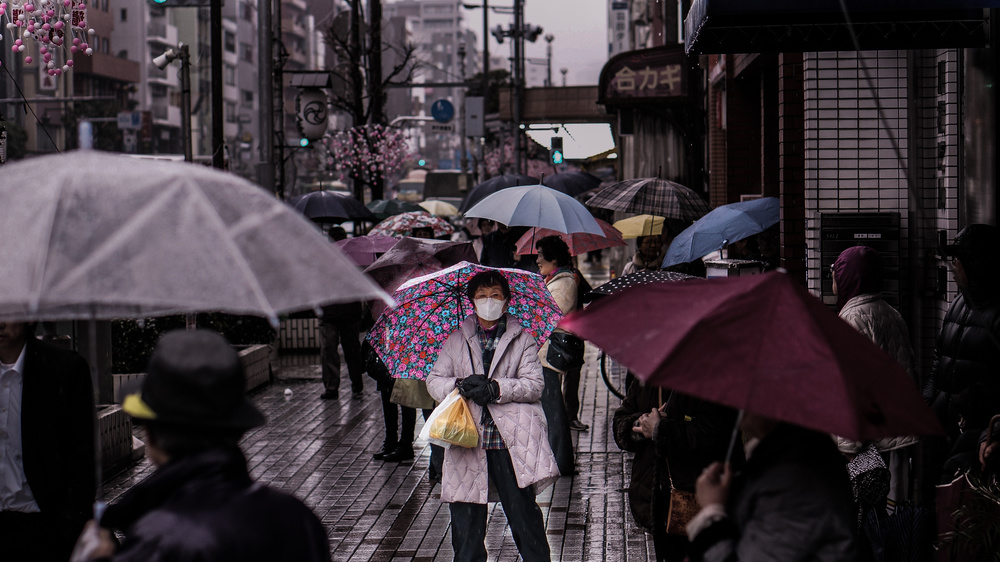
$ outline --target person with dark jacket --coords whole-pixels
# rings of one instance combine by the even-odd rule
[[[746,412],[740,426],[750,451],[745,467],[734,476],[730,468],[717,462],[709,466],[697,480],[696,493],[701,510],[687,526],[690,543],[689,557],[692,562],[732,561],[803,561],[854,562],[858,557],[855,517],[851,487],[844,459],[829,435]]]
[[[101,537],[89,559],[110,558],[113,562],[163,560],[294,562],[330,561],[330,552],[326,531],[314,513],[293,495],[255,483],[248,473],[246,460],[237,443],[247,430],[265,424],[264,417],[245,396],[245,373],[236,351],[217,333],[204,330],[170,331],[158,341],[140,391],[127,394],[121,407],[148,431],[147,453],[158,470],[107,508],[99,522],[101,532],[91,521],[80,540],[78,550],[94,535]],[[109,530],[124,531],[124,541],[116,549]]]
[[[94,431],[95,415],[90,371],[86,361],[76,353],[36,339],[32,324],[0,322],[0,543],[0,559],[13,562],[67,560],[76,538],[91,515],[96,492],[95,437]]]
[[[323,314],[319,321],[321,366],[324,390],[320,397],[324,399],[339,399],[339,388],[341,380],[341,360],[338,350],[338,345],[342,348],[350,379],[353,399],[362,398],[364,366],[360,340],[360,330],[365,312],[361,301],[328,305],[322,309]]]
[[[959,435],[958,397],[967,388],[976,383],[982,384],[984,389],[995,394],[1000,390],[1000,231],[994,225],[972,224],[963,229],[945,249],[943,253],[952,257],[951,265],[959,292],[950,305],[942,324],[929,377],[924,387],[924,395],[937,415],[948,435],[947,443],[937,439],[928,439],[925,445],[923,467],[926,472],[922,489],[925,494],[933,494],[933,486],[938,483],[945,458]]]
[[[701,471],[713,461],[724,458],[731,433],[735,426],[736,414],[732,410],[682,394],[636,382],[629,387],[624,400],[613,416],[613,433],[616,443],[621,449],[635,453],[628,493],[630,510],[637,524],[653,536],[657,561],[680,561],[684,559],[687,542],[686,537],[666,534],[666,527],[671,481],[678,490],[693,491],[695,482]],[[742,453],[736,454],[742,461]]]

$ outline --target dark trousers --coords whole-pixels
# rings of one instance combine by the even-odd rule
[[[543,367],[544,387],[541,402],[546,417],[549,442],[555,457],[561,475],[572,475],[575,471],[575,460],[572,439],[569,427],[569,418],[567,414],[562,393],[559,372]]]
[[[69,559],[76,537],[83,528],[75,529],[61,528],[41,513],[26,513],[2,511],[0,517],[0,558],[5,562],[64,562]]]
[[[581,372],[582,368],[578,368],[569,371],[563,376],[562,389],[566,412],[570,421],[578,420],[580,406],[579,391]]]
[[[387,449],[393,449],[397,444],[412,445],[414,435],[416,416],[416,409],[400,406],[390,401],[391,391],[380,391],[385,429],[385,445],[392,445]],[[399,428],[400,408],[402,412],[402,429]]]
[[[431,452],[429,470],[429,478],[436,480],[441,480],[444,457],[444,447],[439,445],[431,444]],[[433,411],[433,409],[422,409],[422,413],[425,423]]]
[[[489,482],[496,488],[520,555],[525,562],[550,561],[550,551],[546,536],[543,516],[536,502],[533,487],[518,488],[509,452],[505,449],[486,451]],[[471,503],[451,503],[452,541],[456,562],[479,562],[487,560],[485,541],[487,522],[487,505]]]
[[[654,548],[657,562],[682,562],[685,560],[688,543],[686,537],[667,534],[665,530],[653,532]]]
[[[356,323],[332,323],[320,322],[319,328],[320,334],[320,350],[322,369],[322,378],[325,390],[331,392],[337,392],[340,384],[341,359],[338,350],[338,343],[343,349],[345,362],[346,362],[353,392],[361,392],[363,388],[362,375],[364,371],[360,340],[360,325]]]

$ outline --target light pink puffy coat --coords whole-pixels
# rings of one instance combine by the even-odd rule
[[[510,454],[518,487],[523,488],[534,485],[536,493],[553,483],[560,475],[548,440],[546,419],[540,401],[544,385],[537,347],[532,336],[523,330],[517,319],[508,314],[506,332],[500,337],[488,377],[498,382],[500,389],[500,401],[487,406]],[[488,475],[485,451],[482,446],[481,406],[468,401],[480,438],[480,445],[473,449],[455,446],[446,449],[443,468],[441,500],[448,503],[455,502],[486,504],[488,496]],[[476,332],[476,316],[472,315],[463,321],[462,326],[447,339],[427,380],[427,391],[439,403],[456,387],[456,380],[475,373],[483,373],[482,352]],[[470,346],[474,365],[470,365]]]

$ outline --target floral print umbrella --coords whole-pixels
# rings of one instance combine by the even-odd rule
[[[436,362],[439,352],[449,335],[458,329],[465,318],[475,311],[465,292],[467,283],[475,274],[495,268],[462,262],[449,268],[410,280],[399,287],[393,295],[397,305],[380,316],[367,337],[394,378],[425,379]],[[547,339],[562,316],[557,304],[546,286],[542,277],[534,273],[513,269],[498,269],[507,279],[510,285],[511,295],[507,310],[540,345]]]
[[[388,218],[378,224],[367,234],[398,237],[412,236],[414,229],[423,228],[432,228],[434,237],[450,234],[454,231],[454,227],[444,219],[422,211],[417,212],[405,212]]]

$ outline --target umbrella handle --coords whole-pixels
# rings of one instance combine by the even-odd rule
[[[727,466],[730,462],[742,421],[744,417],[745,410],[740,409],[731,436],[724,462]]]

